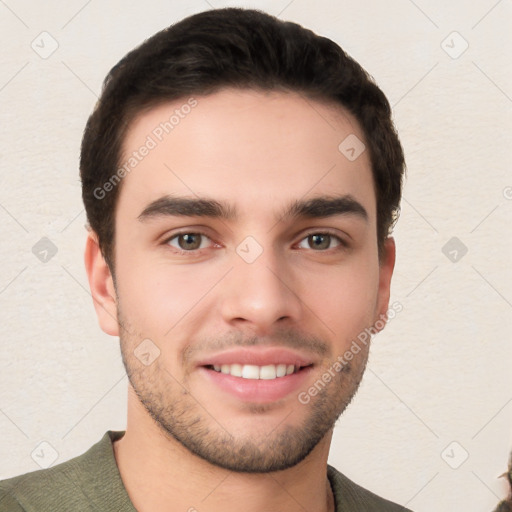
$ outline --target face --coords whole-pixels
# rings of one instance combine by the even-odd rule
[[[186,109],[187,100],[160,106],[137,117],[126,136],[122,161],[133,164],[123,179],[116,212],[115,291],[105,266],[102,272],[112,300],[103,297],[97,310],[104,331],[120,336],[123,358],[133,391],[130,400],[168,436],[208,462],[234,471],[265,472],[286,469],[303,460],[328,434],[358,388],[368,356],[367,345],[341,365],[336,365],[360,333],[372,326],[387,309],[394,256],[392,241],[387,242],[387,255],[379,262],[376,232],[376,203],[368,151],[364,151],[354,160],[338,149],[347,136],[365,140],[356,121],[339,107],[308,100],[295,93],[224,90],[207,97],[196,96]]]

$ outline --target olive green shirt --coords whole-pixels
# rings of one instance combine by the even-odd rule
[[[105,512],[136,512],[124,486],[115,460],[112,443],[124,435],[124,431],[108,431],[101,440],[80,456],[50,468],[36,471],[5,480],[0,481],[0,512],[74,512],[78,511]],[[327,471],[335,499],[337,512],[407,512],[407,509],[383,499],[357,485],[329,465]]]

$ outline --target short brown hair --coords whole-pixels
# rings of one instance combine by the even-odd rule
[[[398,213],[405,165],[403,151],[391,118],[391,108],[384,94],[362,67],[330,39],[319,36],[295,23],[284,21],[260,11],[240,8],[222,8],[195,14],[159,32],[130,52],[110,71],[105,79],[101,96],[87,123],[82,141],[80,167],[83,199],[90,227],[97,233],[101,250],[112,272],[114,268],[115,210],[121,185],[110,187],[108,193],[98,194],[106,182],[115,176],[120,164],[123,140],[130,123],[141,111],[156,105],[193,95],[206,95],[227,87],[261,90],[284,90],[302,93],[308,97],[341,105],[357,119],[363,131],[370,154],[376,194],[377,212],[377,234],[380,252]]]

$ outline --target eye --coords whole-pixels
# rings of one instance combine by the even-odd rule
[[[208,246],[211,241],[206,235],[199,233],[189,233],[180,233],[173,236],[165,242],[172,247],[181,251],[192,251],[202,249]]]
[[[329,233],[311,233],[300,242],[298,247],[304,249],[308,249],[310,248],[319,251],[326,250],[341,246],[346,246],[345,242],[337,236]]]

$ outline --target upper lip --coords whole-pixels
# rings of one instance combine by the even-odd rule
[[[260,366],[284,364],[299,367],[309,366],[315,363],[312,357],[287,348],[275,347],[250,347],[248,348],[236,348],[227,350],[204,358],[198,362],[198,366],[228,365],[232,364],[253,365]]]

